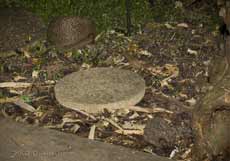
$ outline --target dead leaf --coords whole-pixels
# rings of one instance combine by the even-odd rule
[[[39,71],[35,70],[32,72],[32,78],[34,79],[38,78],[39,75]]]
[[[183,3],[180,1],[176,1],[175,4],[175,8],[177,8],[182,9],[183,7]]]
[[[179,150],[176,146],[175,149],[174,148],[170,154],[169,158],[172,159],[176,154],[177,152],[178,154]]]
[[[114,115],[119,116],[125,116],[130,112],[129,109],[121,108],[123,109],[117,109],[114,113]]]
[[[197,102],[195,98],[194,100],[193,96],[191,99],[184,101],[188,103],[189,103],[190,106],[194,106]]]
[[[139,53],[142,55],[146,56],[150,56],[148,57],[152,56],[152,53],[151,53],[146,50],[141,50]]]
[[[140,115],[136,112],[134,112],[130,117],[129,115],[129,119],[134,119],[139,117]]]
[[[25,80],[28,78],[21,76],[16,76],[12,79],[14,79],[14,81],[17,81],[15,82]]]
[[[167,23],[163,24],[167,27],[166,28],[170,29],[174,29],[176,28],[171,25]]]
[[[177,24],[177,27],[188,28],[189,27],[187,23],[181,23]]]
[[[190,54],[192,54],[197,55],[198,53],[198,52],[189,48],[188,48],[187,52]]]

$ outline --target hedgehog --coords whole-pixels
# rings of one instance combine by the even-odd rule
[[[94,24],[94,23],[89,20],[88,19],[75,16],[60,16],[62,17],[57,17],[52,20],[49,24],[47,32],[47,37],[48,43],[58,49],[63,50],[72,50],[79,49],[84,47],[88,44],[93,43],[95,38],[96,32],[96,28]]]

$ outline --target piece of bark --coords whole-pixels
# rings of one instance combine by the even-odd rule
[[[44,129],[39,127],[34,127],[14,122],[10,120],[4,119],[0,117],[0,124],[1,122],[0,131],[0,160],[3,161],[62,161],[129,161],[170,161],[170,159],[133,150],[121,147],[82,138],[71,134],[67,134],[52,130],[48,129]]]
[[[217,74],[215,78],[216,82],[211,82],[214,86],[212,90],[206,93],[206,94],[200,101],[195,108],[193,114],[193,127],[195,135],[195,142],[193,150],[193,160],[196,161],[228,161],[230,157],[230,139],[229,135],[230,123],[230,96],[229,92],[230,86],[230,71],[229,67],[230,53],[230,35],[226,39],[225,56],[223,59],[223,63],[226,63],[224,70],[222,65],[215,65],[214,67]]]

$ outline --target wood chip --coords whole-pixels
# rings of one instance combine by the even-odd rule
[[[119,130],[121,129],[115,131],[115,132],[120,134],[127,135],[143,135],[144,134],[144,130],[136,130],[130,129],[132,130],[128,129]]]
[[[31,112],[35,112],[36,110],[34,107],[26,103],[21,99],[17,97],[13,97],[11,98],[1,98],[0,100],[0,104],[3,103],[15,103],[13,104],[17,105],[22,108],[26,110]]]
[[[112,125],[120,130],[123,130],[123,128],[114,121],[110,119],[106,118],[104,120],[108,122]]]
[[[174,112],[165,109],[156,107],[153,107],[149,108],[151,107],[145,108],[147,107],[134,106],[133,106],[126,107],[130,110],[137,111],[137,112],[150,113],[161,113],[159,112],[163,113],[163,112],[172,114]]]
[[[93,120],[97,120],[94,116],[86,112],[80,110],[76,108],[75,107],[74,111],[78,111],[77,112],[90,118]]]
[[[2,82],[4,83],[0,83],[0,88],[27,88],[32,86],[32,83],[17,82]]]
[[[26,103],[21,99],[20,98],[18,99],[15,101],[14,100],[14,104],[15,104],[20,107],[26,110],[31,112],[35,112],[36,110],[34,107]]]
[[[80,128],[80,125],[76,124],[70,129],[75,133],[77,133]]]
[[[16,81],[26,80],[28,78],[21,76],[16,76],[12,79],[14,79],[14,81],[18,82]]]
[[[0,104],[7,103],[11,103],[15,102],[18,98],[19,97],[13,97],[9,98],[0,98]]]
[[[11,98],[1,98],[0,100],[0,104],[7,103],[13,103],[18,106],[26,110],[31,112],[35,112],[36,110],[34,107],[26,103],[21,99],[17,97],[13,97]]]
[[[96,127],[95,125],[92,125],[90,129],[90,130],[89,134],[88,139],[94,140]]]

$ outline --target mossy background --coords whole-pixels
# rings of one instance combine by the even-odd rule
[[[77,15],[87,17],[95,22],[99,31],[107,29],[117,28],[121,29],[125,29],[126,24],[126,19],[125,0],[19,0],[21,1],[15,0],[3,0],[2,5],[9,6],[15,6],[28,8],[43,17],[46,22],[47,22],[52,18],[56,16],[63,15]],[[137,0],[132,0],[132,5],[133,3],[132,9],[134,9],[132,13],[133,18],[132,19],[134,24],[143,23],[152,17],[148,2],[149,1]]]
[[[50,19],[56,16],[63,15],[75,15],[87,17],[96,23],[98,32],[106,30],[115,29],[123,31],[126,31],[126,15],[125,0],[19,0],[1,0],[0,3],[1,6],[14,7],[22,7],[27,8],[31,10],[39,15],[48,23]],[[153,21],[169,21],[171,22],[176,21],[198,23],[200,22],[204,23],[217,22],[217,19],[213,10],[213,4],[214,0],[209,0],[208,2],[209,6],[207,7],[209,11],[206,15],[200,14],[196,11],[191,14],[185,13],[191,10],[189,9],[187,10],[183,8],[176,8],[175,6],[176,0],[154,0],[154,6],[151,7],[148,0],[131,0],[132,4],[131,10],[132,18],[132,22],[134,31],[138,31],[143,24]],[[186,3],[186,0],[180,1]]]

